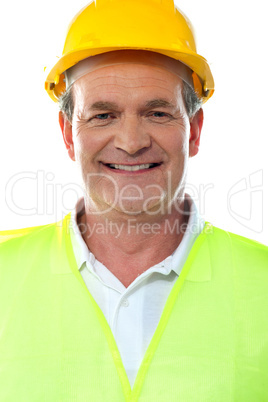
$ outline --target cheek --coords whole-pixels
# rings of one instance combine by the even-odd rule
[[[188,117],[184,113],[182,118],[172,122],[167,125],[161,125],[148,128],[151,129],[154,139],[158,144],[171,158],[176,160],[180,155],[188,155],[188,151],[190,134],[190,125]]]
[[[92,158],[92,153],[93,149],[92,145],[89,140],[87,136],[79,135],[75,137],[74,142],[74,149],[75,159],[81,171],[83,172],[87,167],[89,165]]]
[[[189,139],[187,133],[180,135],[173,135],[168,138],[166,136],[166,141],[162,143],[162,147],[166,150],[166,152],[169,156],[170,162],[173,164],[182,164],[188,156],[189,148]]]
[[[188,137],[186,138],[185,139],[181,145],[181,153],[184,157],[184,159],[188,159],[189,151],[189,141]]]
[[[90,136],[90,134],[86,128],[87,127],[75,126],[74,124],[73,129],[74,136],[73,139],[75,156],[78,163],[82,164],[85,160],[87,163],[88,161],[94,152],[94,151],[97,147],[96,143],[95,145],[94,137]]]

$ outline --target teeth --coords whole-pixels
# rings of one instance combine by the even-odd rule
[[[109,164],[110,167],[116,169],[128,171],[136,171],[144,169],[148,169],[153,166],[155,165],[153,164],[144,164],[131,166],[129,165],[123,165],[113,164]]]

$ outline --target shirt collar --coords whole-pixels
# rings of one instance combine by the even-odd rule
[[[178,275],[179,275],[194,243],[196,239],[203,229],[205,224],[204,220],[200,216],[194,201],[191,197],[187,195],[187,200],[189,204],[189,218],[187,226],[181,242],[173,254],[161,262],[150,268],[150,273],[154,268],[154,272],[157,271],[167,275],[172,270]],[[96,261],[95,257],[88,248],[83,238],[77,223],[77,218],[84,213],[84,199],[80,198],[71,214],[70,226],[72,230],[70,231],[74,254],[78,265],[79,270],[85,262],[89,264],[93,267]],[[168,230],[173,230],[175,229],[169,226]]]
[[[72,211],[71,216],[70,224],[71,230],[70,232],[71,236],[71,240],[73,247],[74,254],[78,265],[78,269],[80,269],[84,262],[88,262],[94,265],[95,261],[95,257],[89,250],[83,238],[77,222],[79,216],[83,215],[85,208],[84,202],[84,198],[82,196],[77,202],[74,210]]]
[[[184,234],[182,240],[176,250],[172,253],[171,269],[179,275],[194,243],[198,236],[202,231],[206,222],[201,218],[198,212],[196,205],[194,201],[191,197],[187,195],[187,200],[189,204],[189,218],[187,226]]]

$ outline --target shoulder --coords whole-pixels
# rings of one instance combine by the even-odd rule
[[[0,231],[0,251],[1,255],[6,252],[17,250],[23,246],[24,249],[32,249],[36,246],[43,243],[46,239],[50,239],[52,241],[56,234],[57,239],[62,233],[62,226],[68,226],[69,218],[68,214],[63,220],[58,222],[45,225],[24,228],[20,229]]]
[[[36,233],[41,229],[47,225],[42,226],[30,227],[19,229],[6,230],[0,231],[0,244],[4,244],[5,242],[23,237],[24,237],[30,234]]]
[[[206,224],[205,229],[207,229],[207,235],[209,242],[215,244],[215,248],[220,247],[224,253],[228,253],[232,254],[233,261],[239,262],[244,266],[261,266],[268,270],[268,248],[267,246],[256,241],[221,229],[211,225],[212,224]]]
[[[11,230],[0,232],[0,276],[1,274],[0,288],[11,283],[18,278],[28,277],[28,275],[46,275],[50,272],[56,273],[69,272],[69,260],[72,261],[72,247],[69,232],[70,228],[69,219],[69,214],[61,221],[45,225],[15,230]]]
[[[209,223],[206,223],[204,230],[209,234],[213,234],[215,236],[223,238],[224,237],[230,241],[232,245],[246,247],[246,248],[251,247],[259,249],[263,249],[268,251],[268,246],[265,245],[259,242],[233,233],[229,231],[224,230],[213,225]]]
[[[35,238],[39,236],[46,230],[52,227],[55,224],[49,224],[47,225],[38,226],[34,227],[30,227],[19,229],[0,231],[0,247],[7,247],[13,243],[23,242],[29,239],[30,238]]]

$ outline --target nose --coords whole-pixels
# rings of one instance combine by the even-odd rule
[[[123,119],[122,124],[118,128],[114,138],[114,146],[119,149],[123,150],[129,154],[132,155],[136,153],[142,149],[150,147],[151,143],[151,138],[149,133],[144,128],[142,123],[138,117],[134,116],[130,116]]]

